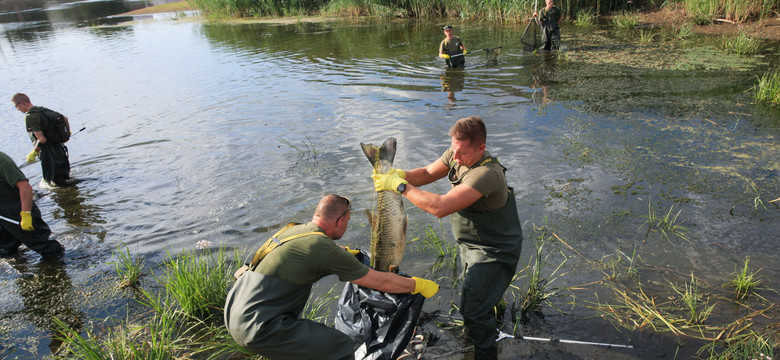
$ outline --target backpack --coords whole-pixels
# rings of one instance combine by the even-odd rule
[[[41,106],[33,106],[27,113],[36,112],[40,114],[42,131],[48,142],[49,141],[59,143],[66,143],[70,138],[70,132],[62,114]]]

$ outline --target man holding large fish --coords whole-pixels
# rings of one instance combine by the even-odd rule
[[[496,325],[492,309],[499,302],[514,276],[521,251],[522,233],[513,191],[507,184],[505,169],[486,149],[486,127],[481,118],[475,116],[458,120],[449,131],[451,146],[439,159],[424,167],[406,171],[394,169],[372,175],[376,191],[393,191],[401,194],[417,207],[440,218],[450,215],[453,234],[459,246],[463,276],[460,310],[463,316],[467,339],[475,345],[474,360],[497,359]],[[448,178],[453,187],[445,194],[441,195],[421,190],[418,186],[426,185],[444,177]]]
[[[349,336],[323,324],[300,318],[310,294],[313,283],[326,276],[334,274],[342,281],[348,281],[361,286],[389,293],[418,293],[427,298],[438,293],[438,285],[432,281],[415,277],[409,278],[390,272],[376,271],[363,264],[355,256],[359,251],[339,247],[334,241],[340,239],[346,231],[351,212],[349,199],[331,193],[322,198],[316,208],[311,222],[304,224],[290,224],[275,234],[256,254],[251,264],[242,272],[237,272],[237,280],[227,297],[225,307],[225,323],[229,332],[239,345],[253,352],[273,360],[286,359],[353,359],[354,344]]]

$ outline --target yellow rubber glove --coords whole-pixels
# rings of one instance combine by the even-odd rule
[[[465,55],[469,54],[469,52],[465,50],[463,52],[464,56]]]
[[[39,154],[34,148],[27,156],[26,158],[28,162],[34,162],[36,158]]]
[[[375,170],[371,177],[374,179],[374,183],[375,191],[379,192],[382,191],[388,191],[392,190],[398,193],[397,187],[401,184],[406,184],[407,182],[399,176],[397,172],[393,171],[387,174],[378,174]]]
[[[344,249],[354,256],[356,256],[362,252],[358,249],[353,250],[346,246],[345,245]]]
[[[426,298],[429,298],[435,295],[439,290],[439,285],[434,282],[430,280],[424,279],[422,278],[412,277],[413,280],[415,280],[415,288],[412,294],[416,294],[419,293]]]
[[[396,172],[396,173],[400,178],[405,179],[405,171],[404,171],[401,169],[392,169],[391,172]]]
[[[450,56],[447,54],[442,54],[438,56],[440,57],[440,58],[448,60],[450,59]]]
[[[26,231],[30,231],[34,230],[32,223],[31,211],[23,211],[19,214],[21,215],[21,220],[20,225],[22,229]]]

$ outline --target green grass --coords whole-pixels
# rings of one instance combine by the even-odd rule
[[[427,227],[425,230],[425,235],[423,238],[413,239],[412,242],[419,242],[419,245],[422,251],[435,257],[436,259],[430,271],[436,272],[442,269],[447,269],[454,273],[457,269],[458,261],[458,250],[457,246],[447,241],[445,236],[439,236],[432,227]],[[443,227],[440,222],[440,229],[444,234]]]
[[[670,236],[675,236],[687,241],[690,241],[687,234],[687,228],[681,225],[684,221],[679,218],[682,210],[674,213],[674,205],[672,205],[665,215],[659,216],[656,212],[652,204],[652,200],[648,204],[648,211],[647,220],[641,225],[639,229],[647,225],[647,229],[646,238],[651,233],[656,231],[660,232],[667,241],[671,241]]]
[[[772,14],[780,8],[780,4],[776,1],[754,0],[678,0],[677,2],[682,3],[689,17],[700,18],[723,18],[727,20],[738,22],[743,22],[753,18],[764,17]]]
[[[684,40],[690,38],[693,34],[693,25],[690,23],[685,23],[681,25],[681,26],[678,30],[675,35],[677,39],[682,40]]]
[[[632,29],[638,26],[640,22],[640,18],[638,12],[621,11],[612,17],[612,26],[619,29]]]
[[[703,324],[710,315],[714,309],[715,305],[709,303],[709,296],[699,292],[699,280],[696,279],[692,272],[691,277],[691,281],[684,283],[682,287],[670,283],[670,286],[673,291],[679,295],[679,300],[682,302],[684,310],[687,314],[689,323],[694,324]]]
[[[516,319],[521,319],[531,312],[537,312],[541,311],[541,306],[550,298],[558,294],[560,290],[555,288],[551,288],[550,284],[564,275],[558,273],[568,260],[568,258],[560,252],[547,251],[546,246],[552,242],[553,236],[549,234],[547,226],[539,227],[534,226],[533,229],[535,250],[533,257],[525,267],[515,274],[510,285],[519,305],[519,310],[516,314]],[[549,263],[550,256],[555,253],[563,255],[563,260],[546,276],[542,275],[545,264]],[[527,277],[527,283],[524,287],[514,284]]]
[[[581,11],[577,13],[576,24],[583,27],[591,27],[595,26],[598,20],[598,15],[593,12],[589,11]]]
[[[730,274],[730,279],[723,285],[734,289],[737,298],[743,299],[749,295],[754,289],[762,284],[762,278],[758,274],[760,269],[754,272],[749,267],[749,258],[746,258],[742,269],[738,271],[735,265],[735,271]]]
[[[142,270],[146,261],[140,256],[131,256],[130,251],[123,243],[124,251],[119,246],[114,253],[115,261],[113,264],[120,278],[119,282],[119,286],[123,288],[129,287],[132,288],[136,288],[140,283],[140,279],[143,274]]]
[[[639,41],[640,43],[645,44],[651,43],[655,41],[655,33],[649,30],[648,31],[642,30],[640,30],[639,35]]]
[[[737,36],[724,36],[719,45],[719,47],[731,53],[748,56],[760,53],[764,48],[764,42],[760,39],[741,31]]]
[[[702,358],[710,360],[729,360],[740,359],[763,360],[770,360],[775,359],[774,349],[777,345],[777,334],[771,331],[762,332],[758,332],[751,330],[749,333],[725,340],[714,341],[699,349],[698,355]]]
[[[754,97],[757,101],[774,105],[780,105],[780,71],[776,70],[773,72],[767,72],[761,77],[759,79]]]

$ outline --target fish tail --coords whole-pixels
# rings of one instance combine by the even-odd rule
[[[385,141],[381,147],[378,147],[372,144],[366,144],[360,143],[361,147],[364,153],[373,166],[376,168],[378,163],[382,160],[386,161],[391,164],[393,163],[396,152],[396,145],[397,143],[395,138],[391,137]]]

